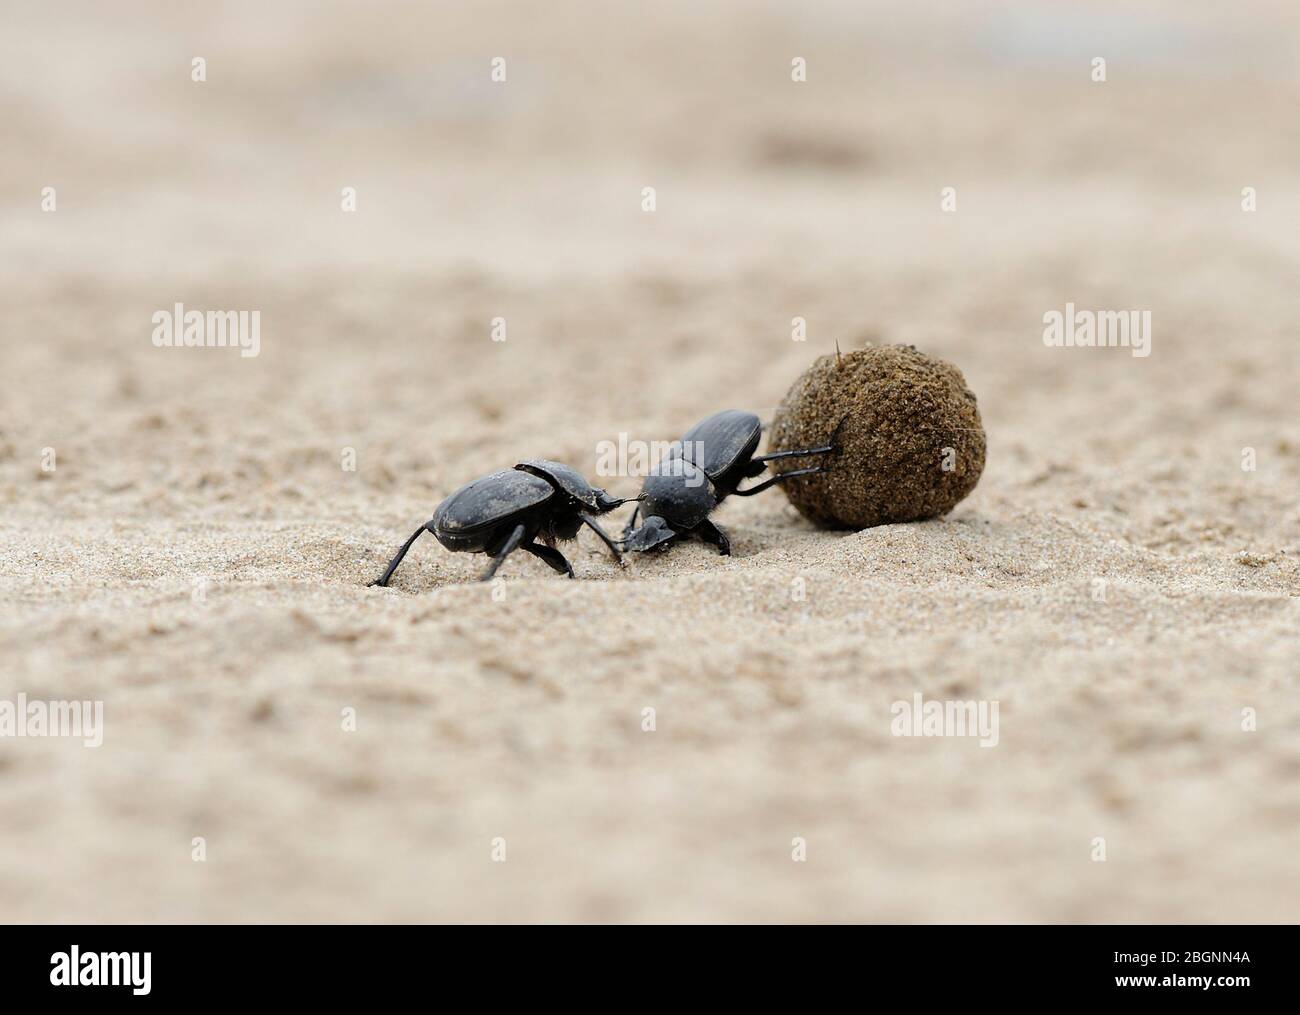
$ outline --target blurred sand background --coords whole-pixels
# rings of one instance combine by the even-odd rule
[[[558,3],[6,5],[0,23],[0,697],[104,700],[106,743],[0,739],[0,918],[9,921],[1275,921],[1300,919],[1300,554],[1299,17],[1293,4]],[[485,561],[419,542],[388,591],[364,587],[443,496],[467,480],[532,455],[560,458],[592,475],[599,440],[668,440],[714,409],[771,410],[806,364],[838,343],[908,342],[959,365],[979,400],[990,448],[981,484],[947,519],[846,534],[814,531],[776,491],[721,508],[734,556],[691,542],[617,572],[589,533],[568,550],[580,580],[564,581],[527,556],[506,563],[503,600],[473,581]],[[151,345],[151,314],[181,301],[189,308],[262,310],[261,356]],[[914,695],[1000,701],[1000,744],[890,736],[890,703]],[[1042,316],[1065,305],[1153,311],[1153,353],[1044,347]],[[507,318],[508,341],[489,340],[491,318]],[[1107,82],[1090,81],[1092,57],[1108,59]],[[790,81],[791,58],[807,59],[807,82]],[[808,341],[791,341],[792,317],[808,319]],[[604,482],[630,496],[635,477]]]

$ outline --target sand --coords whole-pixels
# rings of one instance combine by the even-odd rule
[[[102,700],[105,742],[0,737],[0,918],[9,921],[1293,921],[1300,917],[1300,504],[1296,270],[1300,262],[1295,9],[1261,4],[1249,19],[1174,5],[950,9],[941,18],[884,4],[750,4],[578,5],[558,13],[515,2],[450,8],[238,4],[222,13],[149,4],[131,26],[99,6],[7,12],[1,77],[7,157],[1,161],[0,698]],[[618,570],[589,532],[569,552],[579,579],[562,580],[534,558],[511,558],[494,587],[474,582],[485,561],[419,542],[388,589],[366,588],[401,542],[461,483],[529,456],[566,460],[620,496],[636,493],[636,476],[594,476],[600,441],[668,440],[722,407],[770,414],[794,378],[835,343],[906,342],[957,365],[978,397],[989,449],[979,486],[945,519],[838,534],[815,530],[775,491],[720,507],[733,556],[690,542]],[[174,306],[261,310],[261,352],[153,346],[151,314]],[[1045,347],[1043,315],[1066,305],[1152,311],[1152,350]],[[891,735],[892,704],[914,698],[999,702],[999,741]],[[1097,53],[1110,56],[1106,83],[1087,78]],[[509,58],[506,83],[488,78],[495,55]],[[807,59],[808,82],[790,81],[792,57]],[[207,81],[190,81],[192,57],[207,58]]]

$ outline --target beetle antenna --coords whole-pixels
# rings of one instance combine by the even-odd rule
[[[837,362],[837,368],[842,367],[842,358],[840,348],[838,344],[838,339],[836,339],[835,343]]]

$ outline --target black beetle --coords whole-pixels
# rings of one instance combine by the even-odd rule
[[[675,442],[669,454],[648,473],[637,506],[622,536],[624,550],[644,551],[667,544],[679,536],[694,533],[726,555],[731,552],[726,535],[708,520],[708,515],[729,495],[746,496],[754,495],[785,479],[828,471],[830,466],[812,466],[775,476],[746,489],[738,489],[741,481],[761,475],[768,461],[836,452],[835,433],[827,446],[754,456],[761,438],[762,425],[758,415],[740,410],[725,410],[707,417],[689,429],[680,442]],[[638,514],[646,515],[641,527],[635,528]]]
[[[518,548],[540,558],[557,572],[574,578],[573,568],[553,543],[574,538],[585,523],[606,543],[618,564],[623,564],[617,547],[591,515],[606,513],[627,502],[590,485],[580,473],[565,464],[546,460],[527,460],[510,469],[496,472],[465,484],[440,503],[430,521],[413,533],[372,586],[385,586],[416,539],[427,530],[448,550],[462,552],[485,552],[493,558],[481,580],[490,580],[506,557]],[[545,545],[532,542],[540,535]]]

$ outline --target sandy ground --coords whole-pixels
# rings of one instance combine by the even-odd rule
[[[1300,370],[1297,16],[1282,3],[1220,14],[1173,5],[960,5],[921,12],[845,4],[635,4],[141,7],[5,6],[1,69],[0,698],[103,700],[105,743],[0,738],[0,918],[10,921],[1232,921],[1300,919],[1300,504]],[[388,591],[364,587],[445,494],[469,479],[530,456],[556,457],[593,474],[600,440],[668,440],[716,408],[772,409],[802,368],[836,343],[909,342],[957,364],[978,396],[990,450],[980,486],[946,519],[845,534],[813,530],[776,491],[722,506],[733,557],[690,543],[617,571],[588,533],[570,552],[579,580],[561,580],[532,558],[511,558],[497,591],[474,582],[484,560],[419,543]],[[175,304],[262,311],[261,353],[153,347],[151,314]],[[1042,317],[1065,305],[1153,312],[1152,354],[1044,346]],[[891,736],[891,703],[915,696],[999,702],[1000,742]],[[1095,55],[1109,57],[1106,83],[1088,78]],[[791,341],[792,317],[807,318],[808,341]],[[207,81],[190,81],[192,57],[207,59]],[[630,496],[635,476],[600,480]]]

